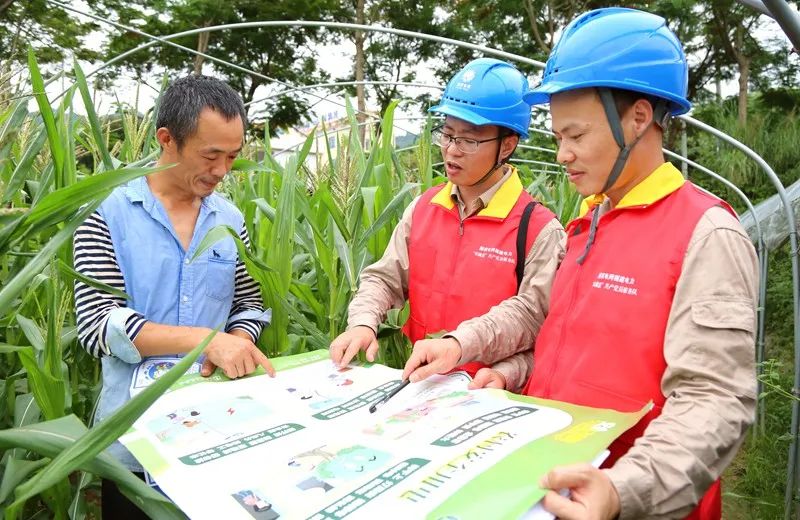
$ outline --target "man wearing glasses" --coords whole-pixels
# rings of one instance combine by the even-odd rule
[[[531,107],[522,99],[529,86],[524,76],[512,65],[495,59],[483,58],[470,62],[449,81],[440,103],[429,111],[446,116],[443,125],[432,132],[433,141],[441,147],[448,183],[430,189],[410,203],[396,229],[382,258],[362,271],[359,289],[349,307],[348,330],[331,342],[331,360],[344,366],[362,349],[368,360],[374,361],[378,348],[376,331],[389,309],[401,307],[408,298],[411,315],[404,329],[416,351],[425,357],[450,362],[474,376],[481,367],[492,366],[491,381],[475,381],[477,385],[503,387],[506,380],[518,380],[516,376],[528,373],[531,356],[513,356],[530,348],[546,315],[552,281],[565,249],[565,232],[554,215],[525,192],[516,169],[507,163],[522,137],[527,139]],[[430,334],[445,333],[440,339],[426,339]],[[520,313],[531,319],[519,320]]]

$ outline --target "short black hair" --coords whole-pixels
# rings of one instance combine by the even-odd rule
[[[516,131],[509,128],[498,125],[498,139],[501,147],[503,141],[506,137],[513,136],[517,136],[519,140],[517,146],[512,150],[510,154],[501,161],[503,163],[509,162],[511,158],[514,154],[520,141],[522,140],[522,136]]]
[[[204,108],[209,108],[221,115],[228,121],[240,116],[244,128],[246,124],[246,113],[241,98],[231,87],[221,80],[212,77],[201,75],[190,75],[176,80],[166,89],[161,98],[156,121],[156,128],[167,128],[180,149],[188,138],[196,132],[200,114]]]
[[[623,89],[611,88],[610,90],[613,96],[619,117],[623,117],[628,110],[640,99],[645,99],[653,108],[655,104],[655,98],[639,92]]]
[[[619,117],[622,118],[625,114],[639,99],[643,99],[649,103],[654,112],[653,117],[654,121],[663,129],[668,120],[669,104],[665,101],[656,96],[629,90],[612,88],[611,91]]]

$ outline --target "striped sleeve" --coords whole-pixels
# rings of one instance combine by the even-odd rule
[[[76,230],[73,237],[74,257],[74,269],[81,274],[119,290],[124,291],[125,285],[123,277],[117,262],[109,230],[102,216],[96,211]],[[125,300],[91,286],[80,280],[76,280],[74,288],[77,327],[79,340],[84,349],[93,356],[97,358],[112,354],[107,341],[107,333],[109,314],[115,309],[127,306]],[[128,337],[132,343],[146,321],[141,314],[135,313],[127,318],[125,329]]]
[[[263,319],[239,318],[234,317],[240,314],[251,315],[255,312],[260,314],[264,312],[262,299],[259,285],[247,271],[244,261],[240,258],[236,267],[234,296],[230,314],[232,318],[227,325],[226,332],[239,329],[247,332],[255,344],[263,328],[264,324]],[[240,232],[240,237],[246,248],[250,248],[250,238],[244,223]]]

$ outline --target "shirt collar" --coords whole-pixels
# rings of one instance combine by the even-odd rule
[[[481,209],[486,208],[491,200],[515,171],[511,166],[507,165],[504,169],[504,173],[500,179],[481,194],[477,200],[479,200]],[[452,184],[450,190],[450,197],[457,203],[464,204],[457,185]]]
[[[129,201],[132,203],[140,202],[145,203],[152,203],[155,197],[153,195],[146,181],[146,177],[142,176],[127,183],[124,192]],[[152,165],[148,165],[149,168]]]
[[[141,202],[149,212],[155,204],[156,199],[146,180],[146,176],[142,176],[127,183],[125,190],[125,195],[131,203]],[[216,212],[220,210],[219,206],[214,193],[201,199],[201,205],[206,208],[209,212]],[[146,165],[148,167],[154,167],[155,163]]]
[[[516,203],[523,188],[519,175],[515,167],[508,165],[502,178],[479,197],[484,207],[476,215],[498,218],[505,218]],[[460,199],[456,187],[449,181],[441,191],[432,199],[431,203],[440,205],[450,211]]]
[[[686,182],[678,169],[671,162],[665,162],[638,184],[631,189],[618,203],[615,208],[646,206],[662,199],[680,188]],[[579,217],[584,216],[593,207],[604,202],[607,198],[605,194],[596,194],[582,200]]]

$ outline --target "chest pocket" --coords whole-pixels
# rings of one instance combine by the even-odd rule
[[[212,247],[208,252],[208,257],[207,270],[205,278],[207,296],[220,300],[225,300],[231,298],[234,292],[236,263],[238,258],[235,250],[225,249],[218,247]]]

